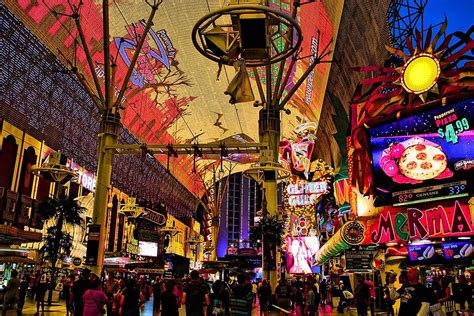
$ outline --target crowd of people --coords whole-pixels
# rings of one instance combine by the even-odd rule
[[[4,289],[2,315],[6,315],[8,310],[16,310],[18,315],[21,315],[25,304],[25,300],[28,294],[37,301],[37,310],[39,310],[40,303],[42,304],[44,312],[44,304],[45,294],[48,288],[48,278],[47,274],[41,274],[38,272],[32,275],[25,273],[21,279],[19,279],[17,270],[12,270],[7,286]]]
[[[448,275],[441,277],[435,276],[431,282],[425,285],[420,282],[420,271],[416,268],[411,268],[407,271],[402,271],[398,277],[399,282],[401,285],[399,289],[395,288],[394,284],[397,278],[397,274],[391,272],[387,276],[387,281],[384,290],[385,305],[387,310],[387,316],[395,315],[393,306],[398,298],[400,301],[399,315],[428,315],[428,313],[435,316],[442,315],[449,315],[456,312],[473,309],[473,299],[474,282],[467,280],[465,275],[461,274],[456,277]]]
[[[292,314],[305,316],[318,315],[319,305],[332,304],[330,293],[335,294],[334,289],[324,278],[320,281],[319,275],[291,280],[281,279],[274,292],[267,280],[252,282],[244,275],[240,275],[231,282],[217,280],[212,283],[202,278],[198,271],[192,271],[187,279],[156,279],[128,277],[118,277],[113,273],[102,279],[87,269],[83,269],[80,275],[71,275],[60,280],[60,297],[65,298],[67,315],[82,316],[97,316],[105,314],[115,316],[139,316],[144,303],[153,298],[153,310],[155,315],[178,316],[180,307],[184,306],[187,316],[199,316],[210,315],[217,316],[250,315],[258,300],[261,314],[267,311],[280,311],[280,315]],[[420,282],[420,271],[414,267],[398,275],[400,287],[396,289],[397,274],[388,272],[383,293],[387,315],[395,315],[394,307],[395,301],[400,300],[398,315],[445,315],[456,310],[472,308],[473,282],[467,281],[464,275],[459,275],[456,280],[448,275],[440,278],[434,277],[428,288]],[[17,271],[13,270],[5,290],[2,316],[9,310],[14,309],[21,315],[27,293],[37,301],[37,315],[44,314],[44,303],[50,280],[48,274],[37,272],[30,277],[26,274],[19,280]],[[360,275],[357,280],[353,294],[341,280],[337,287],[340,302],[335,307],[339,313],[346,313],[350,307],[356,307],[358,315],[365,316],[370,311],[374,316],[375,288],[371,278]]]

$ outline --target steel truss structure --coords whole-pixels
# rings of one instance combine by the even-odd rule
[[[423,30],[423,12],[429,0],[392,0],[387,12],[387,21],[390,32],[390,43],[392,47],[402,50],[406,49],[405,39],[408,37],[414,36],[416,29]]]
[[[0,34],[2,69],[0,73],[0,116],[4,117],[29,134],[39,140],[44,140],[49,147],[59,150],[83,167],[92,171],[97,169],[97,134],[100,117],[92,100],[72,73],[67,70],[64,66],[46,46],[28,30],[16,16],[2,4],[0,4]],[[195,210],[199,201],[172,175],[153,157],[127,156],[120,155],[114,159],[112,181],[113,185],[125,192],[151,204],[163,203],[170,214],[179,217],[190,217]],[[125,128],[120,128],[120,145],[139,145],[140,141]]]

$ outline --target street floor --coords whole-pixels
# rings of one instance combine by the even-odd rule
[[[66,315],[65,301],[53,302],[52,306],[45,306],[45,315],[58,316],[62,316]],[[338,313],[329,306],[321,306],[319,311],[319,315],[358,315],[355,309],[348,310],[344,313]],[[36,302],[28,298],[27,298],[23,312],[23,316],[31,316],[35,315],[36,311]],[[150,301],[146,302],[144,308],[141,313],[142,316],[153,316],[153,304],[152,299]],[[252,311],[252,316],[260,315],[259,308],[257,304]],[[186,314],[184,307],[180,308],[180,316],[185,316]],[[16,312],[10,311],[6,315],[11,316],[16,315]],[[381,312],[380,313],[376,312],[375,314],[379,315],[386,314]],[[267,314],[270,315],[278,315],[276,314]]]

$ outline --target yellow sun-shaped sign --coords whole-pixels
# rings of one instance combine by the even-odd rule
[[[401,79],[401,83],[405,90],[410,93],[419,94],[426,92],[433,88],[437,82],[438,79],[441,72],[439,60],[434,55],[427,53],[421,53],[411,57],[405,64],[402,71]]]

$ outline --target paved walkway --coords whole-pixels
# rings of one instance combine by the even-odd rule
[[[65,316],[66,314],[65,301],[59,302],[53,302],[53,306],[45,306],[45,315],[52,316]],[[338,313],[329,306],[322,306],[320,309],[320,315],[357,315],[356,309],[352,309],[343,313]],[[33,316],[36,312],[36,302],[28,298],[27,299],[23,312],[23,316]],[[141,311],[141,316],[153,316],[153,304],[151,299],[150,301],[146,303],[142,312]],[[256,316],[260,315],[258,306],[256,306],[252,312],[252,316]],[[182,307],[180,310],[180,316],[186,316],[185,309]],[[16,313],[14,311],[10,311],[6,314],[9,316],[16,316]],[[376,313],[378,315],[382,315],[386,313]],[[165,314],[160,316],[166,316]]]

